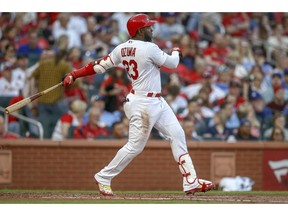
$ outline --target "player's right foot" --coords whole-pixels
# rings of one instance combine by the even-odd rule
[[[96,183],[98,186],[99,187],[99,191],[102,195],[107,196],[113,196],[113,192],[110,186],[108,185],[104,185],[96,181]]]
[[[185,190],[186,195],[193,195],[197,192],[204,192],[209,191],[213,189],[214,189],[215,185],[210,181],[205,180],[201,179],[197,179],[198,183],[199,183],[197,187],[190,189],[186,191]]]

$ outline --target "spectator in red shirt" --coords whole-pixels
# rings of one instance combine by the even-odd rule
[[[19,138],[19,135],[12,133],[11,133],[7,131],[5,133],[4,119],[2,115],[0,115],[0,139],[15,139]]]
[[[72,102],[70,106],[70,110],[65,114],[61,116],[59,120],[57,122],[52,135],[52,139],[55,140],[63,140],[67,138],[69,138],[69,128],[72,127],[82,126],[82,119],[85,113],[87,107],[87,103],[81,100],[77,99]]]
[[[242,13],[224,13],[223,15],[222,22],[225,28],[227,33],[234,37],[247,37],[247,33],[249,29],[249,17],[246,13],[240,12]]]
[[[209,66],[216,67],[217,67],[225,63],[226,57],[229,52],[229,49],[228,51],[226,40],[223,34],[219,33],[215,33],[214,35],[212,44],[202,51],[206,62]]]
[[[101,112],[100,108],[94,107],[89,110],[89,122],[83,126],[80,126],[74,129],[73,134],[73,138],[78,139],[87,139],[106,138],[110,138],[110,134],[109,130],[100,124],[99,120],[101,113]]]

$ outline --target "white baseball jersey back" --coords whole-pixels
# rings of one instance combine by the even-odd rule
[[[156,92],[161,92],[161,87],[160,66],[163,65],[168,55],[161,50],[156,44],[150,42],[146,42],[138,40],[133,40],[131,39],[126,42],[119,45],[110,53],[110,57],[115,66],[121,63],[125,66],[127,72],[132,80],[132,86],[135,91]]]

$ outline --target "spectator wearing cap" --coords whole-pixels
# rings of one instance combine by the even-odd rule
[[[159,36],[162,40],[166,41],[173,40],[179,40],[181,36],[183,36],[185,33],[185,29],[181,22],[180,18],[177,13],[173,12],[166,12],[161,14],[161,15],[164,19],[164,21],[163,22],[159,24]]]
[[[0,79],[0,96],[9,97],[19,96],[19,91],[20,90],[19,86],[20,84],[16,81],[12,79],[12,70],[14,66],[9,62],[5,62],[1,64],[1,68],[0,69],[2,76]]]
[[[30,88],[25,84],[28,84],[27,74],[28,64],[28,56],[24,54],[25,55],[20,54],[22,55],[17,55],[17,60],[15,69],[12,70],[12,80],[18,83],[19,87],[19,89],[23,92],[25,86],[27,87],[25,88]],[[27,96],[29,95],[24,95]]]
[[[285,107],[284,92],[284,88],[280,85],[278,86],[274,86],[274,96],[272,101],[267,104],[267,107],[271,108],[271,109],[274,114],[278,112],[282,112]]]
[[[227,95],[225,95],[225,97],[218,99],[219,100],[215,103],[218,105],[222,105],[220,104],[223,103],[230,94],[232,96],[237,99],[236,100],[234,104],[234,108],[236,108],[236,110],[239,106],[240,105],[246,101],[246,100],[242,95],[242,84],[240,80],[236,79],[231,79],[229,83],[229,89]]]
[[[251,134],[251,130],[252,126],[251,121],[246,118],[240,120],[240,126],[236,135],[235,134],[235,139],[238,141],[254,141],[259,140],[259,139]]]
[[[260,123],[260,131],[261,135],[260,136],[263,141],[264,131],[266,130],[270,127],[272,126],[273,120],[273,114],[272,110],[268,107],[266,105],[264,100],[260,93],[256,91],[252,91],[250,94],[250,99],[249,99],[251,103],[257,119]]]
[[[72,134],[69,134],[69,130],[73,130],[74,128],[82,125],[82,120],[87,108],[87,103],[81,100],[77,99],[71,103],[69,111],[65,114],[61,116],[59,120],[57,122],[52,135],[52,140],[62,140],[73,137],[72,136]]]
[[[123,113],[119,111],[111,112],[106,111],[105,108],[105,96],[99,95],[94,95],[91,97],[90,104],[90,108],[95,107],[99,108],[100,112],[100,115],[99,122],[106,127],[111,128],[111,127],[115,122],[120,121],[123,115]],[[88,123],[89,119],[89,112],[84,113],[83,122],[84,124]]]

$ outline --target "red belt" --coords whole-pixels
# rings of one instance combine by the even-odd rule
[[[161,97],[161,93],[155,93],[150,92],[142,94],[146,96],[149,97]],[[134,89],[132,89],[131,92],[132,94],[136,94]]]

